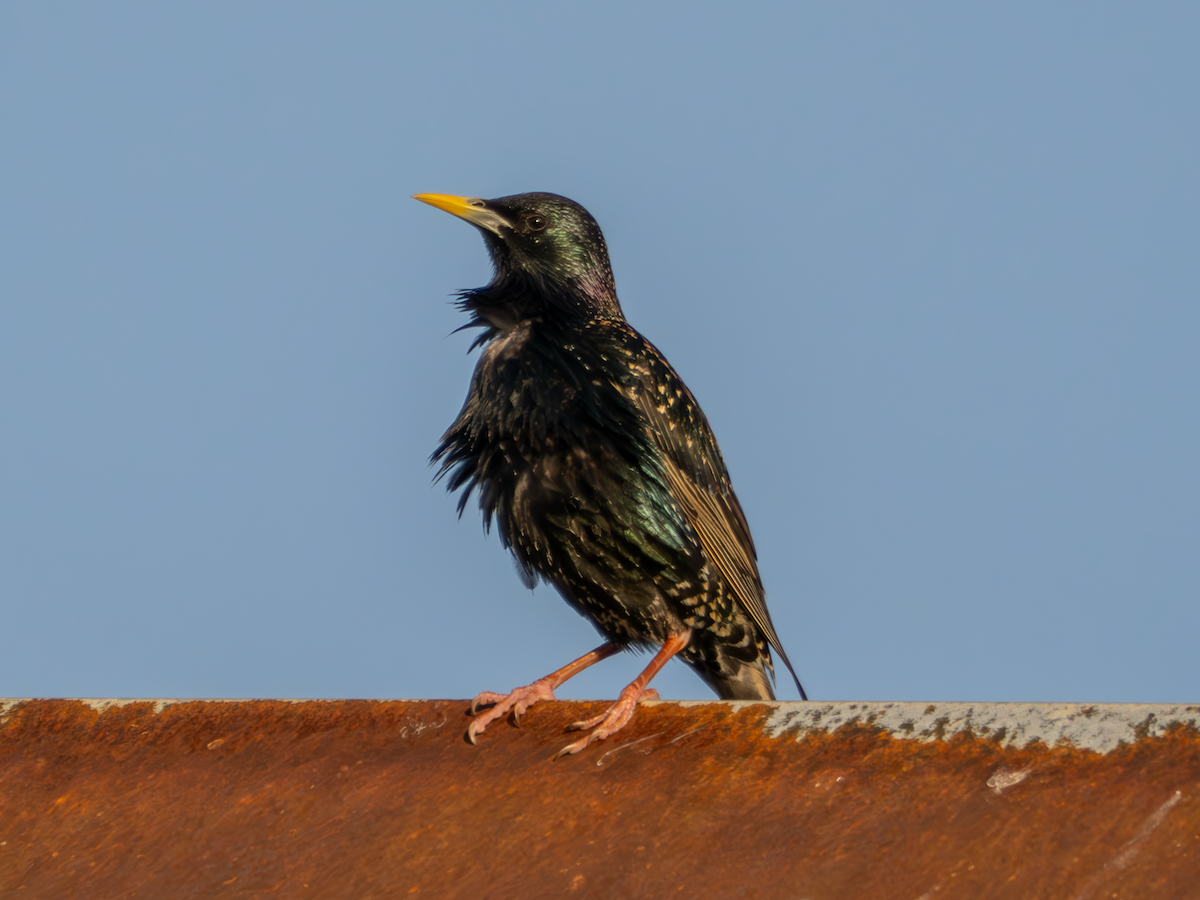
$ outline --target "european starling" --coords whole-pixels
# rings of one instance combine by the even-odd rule
[[[474,699],[469,741],[510,710],[515,719],[574,674],[626,647],[660,647],[653,660],[605,714],[570,727],[593,730],[558,754],[575,753],[625,726],[640,700],[658,696],[647,684],[672,656],[678,655],[723,699],[773,699],[771,648],[780,656],[807,700],[768,614],[750,531],[708,421],[688,389],[658,350],[626,322],[619,304],[603,234],[593,217],[576,202],[551,193],[529,193],[491,200],[424,193],[414,198],[465,219],[482,233],[495,270],[488,286],[459,293],[461,307],[481,331],[470,348],[483,347],[464,406],[432,456],[451,492],[460,489],[459,515],[476,490],[486,527],[494,520],[527,585],[545,580],[602,633],[606,643],[562,669],[506,695],[484,692]]]

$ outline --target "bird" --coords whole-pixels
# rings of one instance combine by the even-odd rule
[[[771,620],[750,529],[711,427],[695,398],[661,352],[627,322],[619,303],[605,239],[596,220],[579,204],[555,193],[533,192],[491,199],[428,193],[413,198],[465,220],[481,232],[494,269],[487,286],[458,292],[458,307],[471,318],[461,329],[479,328],[469,352],[481,349],[463,407],[431,456],[437,475],[457,497],[460,518],[474,493],[487,529],[494,523],[526,586],[546,582],[599,631],[605,643],[547,676],[505,694],[483,691],[471,702],[467,740],[473,745],[491,723],[508,715],[516,725],[535,702],[555,699],[554,690],[574,674],[624,649],[657,649],[650,663],[605,712],[567,728],[588,732],[555,756],[574,754],[624,728],[642,701],[659,697],[648,683],[672,657],[679,657],[723,700],[774,700],[772,650],[789,670],[803,699],[808,699]]]

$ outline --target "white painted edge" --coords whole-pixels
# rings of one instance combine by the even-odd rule
[[[764,726],[771,737],[802,740],[811,733],[829,733],[848,726],[866,726],[883,731],[894,738],[927,742],[942,740],[964,733],[996,741],[1005,748],[1022,747],[1039,742],[1049,747],[1065,745],[1106,754],[1143,736],[1160,737],[1176,725],[1200,731],[1200,705],[1141,704],[1029,703],[810,702],[777,704]]]

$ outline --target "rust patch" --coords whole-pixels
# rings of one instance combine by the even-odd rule
[[[0,896],[59,899],[199,896],[209,898],[592,897],[898,898],[1192,898],[1200,879],[1200,736],[1191,724],[1142,735],[1106,753],[1036,741],[1020,748],[968,732],[911,741],[859,719],[830,731],[772,737],[774,705],[657,703],[643,708],[623,732],[575,757],[552,763],[568,723],[602,711],[605,703],[541,703],[526,716],[522,730],[496,723],[473,748],[464,741],[467,701],[182,702],[160,708],[151,701],[97,708],[78,701],[23,701],[10,708],[0,727]]]

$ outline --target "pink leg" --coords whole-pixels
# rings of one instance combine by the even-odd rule
[[[585,737],[565,747],[556,755],[555,760],[565,755],[578,753],[595,741],[605,739],[623,728],[631,719],[639,703],[645,700],[658,698],[657,692],[648,688],[648,684],[671,658],[686,647],[691,635],[691,631],[684,631],[669,638],[642,673],[622,691],[618,699],[608,711],[591,719],[574,723],[567,730],[593,730]]]
[[[521,716],[537,701],[556,699],[553,691],[567,680],[592,665],[618,652],[622,647],[613,643],[606,643],[556,671],[524,687],[517,688],[507,695],[484,691],[475,697],[470,706],[471,714],[476,717],[467,730],[467,739],[475,745],[477,735],[484,732],[489,724],[511,712],[515,721],[519,726]],[[492,709],[478,716],[478,707],[491,705]]]

